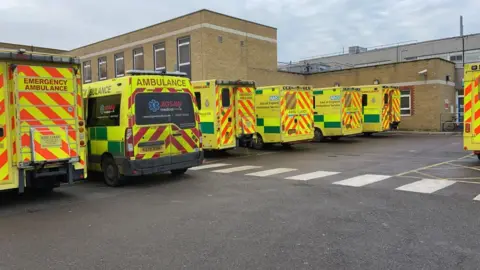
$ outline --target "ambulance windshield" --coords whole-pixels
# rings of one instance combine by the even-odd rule
[[[174,123],[181,128],[191,128],[195,127],[195,120],[193,103],[191,96],[187,93],[143,93],[141,94],[137,94],[135,98],[135,110],[136,124],[141,125],[148,125]]]

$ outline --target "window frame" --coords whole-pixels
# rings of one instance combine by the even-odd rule
[[[143,47],[139,47],[132,50],[133,64],[133,69],[135,70],[144,70],[145,68],[144,56],[144,52]],[[142,57],[143,67],[140,69],[141,68],[136,68],[136,58],[137,56],[141,56]]]
[[[164,42],[160,42],[153,45],[154,64],[154,70],[157,71],[166,71],[166,63],[167,61],[166,56],[167,58],[166,51],[166,43]],[[157,57],[157,52],[159,51],[163,51],[165,62],[163,67],[157,67],[158,60]]]
[[[121,94],[114,94],[116,95],[112,95],[96,97],[88,98],[87,101],[87,111],[86,126],[87,128],[94,127],[116,127],[120,126],[121,117]],[[115,119],[115,123],[112,125],[99,125],[98,122],[98,115],[96,114],[98,105],[100,99],[100,101],[108,99],[115,99],[113,98],[118,98],[118,104],[116,102],[115,105],[118,105],[118,117]],[[94,121],[94,123],[91,122]]]
[[[105,80],[108,79],[108,74],[107,57],[105,56],[98,58],[98,77],[99,81]],[[106,72],[105,77],[102,77],[101,74],[101,65],[104,64],[105,64],[105,70]]]
[[[222,88],[221,97],[222,104],[221,105],[222,108],[229,108],[231,105],[231,93],[229,88],[225,87],[226,88]],[[228,93],[228,105],[225,105],[224,103],[224,99],[225,95],[224,93]]]
[[[177,51],[177,67],[178,71],[181,71],[181,67],[185,67],[184,66],[188,67],[189,72],[185,72],[187,73],[187,77],[191,78],[192,77],[191,70],[192,72],[191,63],[191,40],[190,36],[185,36],[177,39],[177,45],[176,43]],[[180,49],[184,46],[188,46],[188,62],[182,63],[181,64]]]
[[[195,99],[198,111],[199,109],[200,111],[202,106],[201,99],[201,92],[197,92],[199,91],[195,92],[194,93]]]
[[[87,60],[89,61],[84,61],[82,64],[83,77],[83,81],[84,83],[88,83],[92,82],[92,73],[91,60]],[[90,68],[89,69],[89,72],[86,72],[86,67]],[[88,74],[88,80],[86,74]]]
[[[124,53],[122,52],[114,55],[114,68],[115,76],[116,78],[125,76],[125,64]],[[118,69],[117,71],[118,65],[117,61],[120,60],[120,58],[123,63],[123,72],[122,74],[118,74]]]
[[[412,89],[401,89],[400,102],[400,110],[401,116],[411,116],[412,114]],[[402,98],[408,97],[409,108],[403,107],[402,106]],[[403,110],[407,110],[410,112],[408,113],[403,113]],[[408,94],[404,94],[405,91],[408,91]]]

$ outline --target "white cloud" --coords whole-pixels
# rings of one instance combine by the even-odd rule
[[[238,0],[220,1],[212,0],[196,1],[190,0],[169,2],[152,0],[135,1],[119,0],[94,0],[72,1],[50,0],[1,0],[0,10],[2,14],[0,21],[3,42],[8,42],[67,49],[74,48],[189,13],[204,8],[272,26],[278,28],[279,61],[295,60],[318,55],[339,52],[353,45],[368,47],[411,40],[424,40],[459,35],[459,15],[464,14],[466,33],[480,32],[477,20],[480,0],[463,0],[461,4],[454,0],[385,0],[381,1],[365,0]]]

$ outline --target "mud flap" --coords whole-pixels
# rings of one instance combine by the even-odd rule
[[[21,169],[19,171],[18,182],[19,180],[19,194],[24,193],[25,189],[25,170]]]

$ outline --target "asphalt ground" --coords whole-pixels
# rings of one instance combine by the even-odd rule
[[[462,149],[462,137],[452,136],[383,134],[370,137],[343,138],[336,142],[296,145],[289,149],[277,147],[263,151],[239,149],[225,153],[209,153],[205,164],[216,167],[194,169],[179,178],[167,174],[133,179],[126,187],[106,188],[101,181],[94,179],[71,186],[63,186],[50,195],[41,196],[31,193],[20,196],[9,192],[0,196],[0,269],[477,269],[480,262],[479,234],[478,230],[480,203],[474,199],[480,194],[480,161]]]

